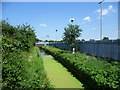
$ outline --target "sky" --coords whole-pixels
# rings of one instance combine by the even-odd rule
[[[75,25],[75,24],[79,25],[82,30],[81,36],[77,39],[83,39],[88,40],[92,39],[99,40],[100,38],[100,4],[99,6],[98,2],[2,2],[2,19],[6,19],[8,18],[9,23],[14,26],[27,23],[34,27],[36,34],[37,38],[44,40],[62,40],[62,37],[64,32],[64,28],[67,27],[68,24],[71,24]],[[103,37],[108,37],[111,39],[117,39],[118,37],[118,3],[116,2],[104,2],[103,5],[103,29]],[[69,20],[72,18],[74,18],[74,22],[72,23]],[[56,31],[57,29],[57,33]]]

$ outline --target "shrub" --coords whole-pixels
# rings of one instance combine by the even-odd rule
[[[119,66],[118,66],[114,64],[114,65],[110,63],[107,62],[107,61],[96,58],[92,56],[89,56],[85,54],[79,53],[72,54],[67,52],[64,52],[64,50],[62,50],[52,47],[50,47],[46,46],[48,47],[43,47],[43,49],[47,52],[48,52],[54,56],[60,62],[68,68],[77,74],[85,84],[89,85],[92,88],[103,89],[107,88],[112,89],[120,89],[120,73],[119,75],[120,71]]]
[[[48,88],[52,87],[48,80],[47,80],[45,72],[43,67],[42,58],[40,57],[38,57],[39,49],[37,48],[32,48],[34,47],[35,39],[36,39],[34,31],[28,25],[24,25],[19,27],[15,27],[11,26],[8,22],[4,21],[2,23],[3,36],[2,39],[2,50],[3,48],[2,57],[2,80],[2,89],[18,89],[37,88]]]

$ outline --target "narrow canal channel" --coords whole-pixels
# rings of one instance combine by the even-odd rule
[[[50,55],[45,54],[43,51],[39,53],[41,54],[43,60],[44,66],[45,72],[46,70],[47,77],[48,77],[50,82],[52,83],[50,84],[53,84],[55,88],[75,88],[84,89],[84,87],[82,87],[82,83],[74,77],[73,76],[71,72],[67,72],[69,71],[60,63],[56,60]]]

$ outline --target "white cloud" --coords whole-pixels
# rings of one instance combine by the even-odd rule
[[[91,18],[88,16],[84,18],[83,21],[91,21]]]
[[[111,10],[112,10],[113,6],[111,5],[109,5],[108,9]]]
[[[107,9],[102,9],[102,16],[103,14],[103,16],[108,14],[109,12],[109,10]],[[98,10],[95,11],[98,13],[100,13],[101,11],[99,8]]]
[[[107,7],[109,8],[103,9],[102,10],[102,16],[104,16],[110,13],[111,12],[116,12],[115,8],[114,10],[113,7],[114,6],[110,5]],[[101,10],[102,9],[95,10],[97,11],[95,12],[99,13],[100,16]]]
[[[47,25],[45,24],[40,24],[40,27],[47,27]]]
[[[103,9],[102,11],[102,15],[106,15],[110,12],[106,9]]]
[[[86,23],[86,22],[90,22],[91,20],[92,19],[88,16],[84,18],[83,19],[82,25]]]

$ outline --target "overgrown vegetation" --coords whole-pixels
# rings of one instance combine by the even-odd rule
[[[2,89],[15,89],[22,88],[20,89],[33,88],[47,88],[51,87],[51,86],[47,79],[45,74],[41,57],[38,55],[39,51],[36,47],[35,49],[34,46],[36,41],[36,37],[34,31],[34,29],[30,27],[30,25],[25,24],[15,27],[11,25],[7,22],[6,21],[2,21],[2,31],[3,35],[2,40],[2,45],[3,49],[2,56],[3,60],[2,61],[2,76],[3,82],[2,80],[3,85]]]
[[[79,76],[81,81],[88,85],[89,85],[90,88],[101,89],[99,90],[104,89],[115,89],[119,90],[120,88],[120,82],[119,84],[120,80],[120,63],[112,63],[112,62],[110,63],[104,60],[99,59],[92,56],[89,56],[85,54],[79,53],[72,54],[67,52],[68,51],[61,50],[57,48],[53,47],[52,47],[46,46],[48,47],[43,47],[44,50],[48,53],[52,55],[60,61],[58,62],[60,62],[69,69],[77,74],[77,76]]]
[[[42,58],[43,57],[39,56],[38,52],[39,54],[39,48],[35,47],[33,48],[31,48],[29,53],[25,52],[24,51],[23,56],[27,58],[26,67],[26,71],[27,69],[26,73],[28,74],[24,74],[24,82],[25,80],[24,84],[22,81],[21,85],[27,87],[25,86],[29,86],[29,88],[51,88],[52,86],[49,82],[46,76],[46,72],[44,71],[43,60],[42,62]]]

